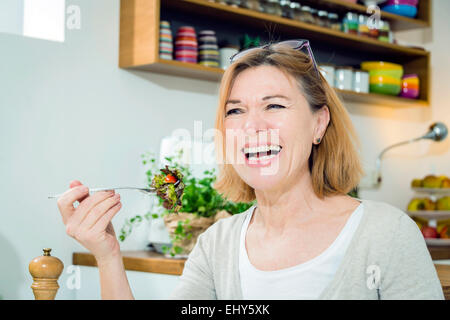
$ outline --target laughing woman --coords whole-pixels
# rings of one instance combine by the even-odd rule
[[[318,71],[308,41],[297,40],[247,50],[238,54],[223,76],[216,122],[216,127],[222,134],[224,141],[217,141],[216,147],[223,148],[223,162],[216,188],[233,201],[251,201],[256,199],[256,204],[245,212],[227,219],[220,220],[201,235],[186,264],[178,286],[171,297],[179,299],[443,299],[443,292],[434,266],[422,235],[414,221],[399,209],[384,203],[353,198],[347,195],[358,183],[362,173],[359,157],[354,146],[357,139],[349,116],[333,90]],[[299,49],[307,49],[306,55]]]
[[[170,298],[175,299],[444,299],[443,292],[424,239],[415,222],[402,211],[386,203],[353,198],[347,195],[359,182],[362,172],[357,150],[357,139],[349,116],[336,94],[319,72],[308,42],[304,40],[292,40],[250,49],[239,53],[225,72],[221,84],[216,126],[219,132],[216,147],[221,155],[217,190],[233,201],[257,201],[246,212],[218,221],[199,236],[196,245],[190,254],[178,283]],[[99,193],[89,196],[77,180],[58,202],[68,233],[76,238],[97,257],[103,298],[133,298],[125,273],[119,248],[110,222],[118,209],[112,194]],[[86,197],[75,211],[71,203]],[[82,221],[90,221],[89,226],[81,227]]]

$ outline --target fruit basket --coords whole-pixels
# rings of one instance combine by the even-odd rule
[[[450,246],[450,179],[445,176],[439,176],[429,175],[422,179],[414,179],[411,184],[412,190],[418,195],[409,202],[406,212],[418,225],[424,236],[427,245],[432,246]]]

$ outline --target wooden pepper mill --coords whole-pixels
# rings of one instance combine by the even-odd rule
[[[32,276],[34,281],[31,286],[36,300],[54,300],[59,286],[57,281],[64,267],[63,262],[59,259],[50,255],[51,249],[49,248],[43,248],[44,253],[43,256],[36,257],[29,263],[29,271]]]

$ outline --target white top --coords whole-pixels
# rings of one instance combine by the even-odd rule
[[[354,233],[358,226],[364,211],[362,202],[350,216],[341,232],[331,245],[319,255],[308,261],[292,267],[271,271],[263,271],[255,268],[249,261],[245,244],[245,237],[249,223],[256,207],[248,214],[242,226],[240,240],[239,266],[240,278],[243,299],[265,299],[269,300],[284,299],[317,299],[333,278],[345,253]]]

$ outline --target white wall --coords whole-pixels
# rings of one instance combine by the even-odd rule
[[[217,99],[218,83],[119,69],[117,65],[118,57],[119,0],[75,0],[65,2],[78,4],[81,8],[82,22],[80,30],[66,31],[64,44],[0,33],[0,133],[1,149],[0,158],[1,196],[0,251],[2,266],[0,277],[0,296],[9,299],[33,299],[30,286],[32,281],[28,271],[28,263],[46,247],[53,247],[53,253],[69,267],[72,253],[84,249],[67,236],[54,200],[48,200],[46,195],[66,190],[71,179],[78,179],[89,186],[141,185],[145,183],[144,171],[140,161],[140,153],[150,149],[157,151],[160,139],[179,127],[193,130],[194,119],[203,121],[205,130],[213,126]],[[450,64],[448,58],[450,24],[446,16],[450,9],[450,1],[436,0],[433,11],[434,26],[432,32],[416,32],[403,35],[414,39],[423,37],[432,53],[432,108],[397,109],[363,105],[347,105],[362,140],[362,155],[366,165],[372,165],[379,151],[389,144],[423,134],[432,121],[441,120],[450,125],[449,84]],[[383,166],[384,185],[378,191],[362,191],[361,197],[384,201],[404,209],[412,194],[408,186],[412,178],[421,177],[431,172],[450,174],[450,139],[438,145],[423,142],[393,150],[387,154]],[[130,280],[138,299],[164,297],[168,289],[175,284],[177,277],[130,272]],[[58,298],[67,299],[78,297],[99,298],[98,279],[93,268],[82,268],[82,291],[77,294],[66,287],[67,273],[61,277]],[[145,213],[148,203],[144,197],[133,192],[121,192],[124,204],[121,213],[113,220],[116,231],[120,228],[123,218],[134,214]],[[123,249],[141,249],[145,247],[148,225],[142,225],[130,240],[123,243]]]

